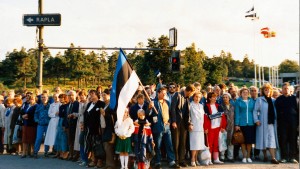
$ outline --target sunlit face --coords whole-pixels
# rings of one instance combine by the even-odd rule
[[[124,117],[128,117],[129,115],[128,110],[125,110],[124,115]]]
[[[243,99],[247,99],[249,95],[249,94],[248,90],[243,90],[241,94],[241,95]]]
[[[272,97],[275,99],[279,97],[279,92],[276,91],[275,93],[274,91]]]
[[[250,91],[251,98],[256,98],[258,94],[258,90],[255,88],[251,88]]]
[[[210,104],[215,104],[217,99],[218,98],[214,96],[212,97],[211,97],[209,101],[210,101]]]
[[[138,118],[142,120],[146,119],[145,118],[145,113],[141,112],[138,113]]]
[[[144,103],[144,99],[142,98],[138,98],[137,101],[138,104],[142,105]]]
[[[70,92],[69,95],[68,95],[71,102],[75,101],[76,97],[77,96],[73,93],[75,92]]]
[[[158,99],[160,100],[164,99],[164,98],[166,95],[166,90],[161,90],[158,94]]]
[[[64,103],[64,98],[62,97],[60,97],[59,100],[61,103]]]
[[[269,88],[265,88],[264,91],[263,91],[265,96],[269,97],[271,93],[271,90]]]
[[[225,103],[229,103],[230,98],[229,97],[229,96],[225,94],[224,96],[223,94],[223,102]]]
[[[29,100],[31,105],[35,104],[36,101],[35,98],[32,98]]]
[[[86,99],[86,95],[82,94],[83,95],[79,95],[79,98],[81,101],[85,101]]]
[[[174,85],[170,85],[169,87],[169,91],[170,93],[174,93],[176,90],[176,86]]]
[[[193,100],[195,103],[199,103],[202,97],[203,96],[199,93],[200,94],[195,94],[193,98]]]
[[[290,93],[290,87],[286,85],[282,87],[282,94],[285,95],[289,95]]]
[[[110,95],[107,94],[103,92],[102,95],[103,101],[105,102],[110,100]]]
[[[53,98],[55,103],[59,101],[59,99],[57,95],[53,95]]]
[[[42,95],[41,98],[43,104],[47,103],[48,102],[48,98],[47,95]]]

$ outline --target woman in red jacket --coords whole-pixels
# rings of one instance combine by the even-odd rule
[[[219,132],[224,132],[226,128],[226,118],[222,108],[218,103],[217,105],[216,100],[217,96],[215,93],[211,92],[207,94],[207,102],[204,108],[205,114],[206,114],[204,120],[204,127],[205,133],[207,133],[208,138],[208,142],[207,144],[209,145],[210,151],[213,157],[213,160],[215,164],[222,164],[223,162],[219,160],[219,143],[218,145]]]

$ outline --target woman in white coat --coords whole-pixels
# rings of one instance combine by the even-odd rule
[[[202,97],[201,93],[199,92],[195,92],[193,95],[193,100],[190,104],[190,117],[192,126],[189,127],[190,146],[191,154],[191,166],[193,166],[200,165],[197,160],[197,155],[199,150],[203,150],[206,148],[204,138],[204,130],[203,126],[204,120],[204,114],[205,114],[204,110],[203,105],[199,103]]]
[[[271,163],[275,164],[279,164],[275,157],[275,151],[278,146],[277,130],[276,111],[274,104],[275,99],[271,98],[273,89],[271,85],[269,83],[262,85],[261,92],[262,96],[256,99],[255,107],[253,113],[253,118],[256,125],[257,125],[256,130],[256,149],[263,150],[264,158],[264,162],[268,162],[266,151],[266,149],[269,149],[272,158]]]
[[[10,127],[12,116],[15,106],[13,101],[15,101],[11,98],[7,98],[9,99],[6,99],[5,103],[7,107],[5,110],[4,117],[4,143],[2,143],[7,145],[6,152],[9,153],[10,153],[10,150],[8,148],[9,139],[9,135],[11,131]]]
[[[57,128],[59,120],[59,115],[58,117],[59,112],[59,108],[61,104],[58,98],[59,94],[55,94],[53,95],[54,103],[50,104],[50,107],[48,111],[48,116],[51,118],[48,127],[47,132],[45,137],[45,141],[44,144],[49,146],[53,146],[55,145],[55,141],[57,133]]]

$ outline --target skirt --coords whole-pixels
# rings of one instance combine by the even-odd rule
[[[36,135],[36,127],[30,126],[23,126],[22,129],[23,130],[22,135],[22,142],[28,144],[33,144],[35,143]]]
[[[190,150],[204,150],[206,148],[204,138],[204,132],[202,131],[191,131],[190,133],[189,131],[190,145]]]
[[[256,130],[254,125],[252,126],[240,126],[240,128],[243,134],[244,138],[244,144],[255,144],[255,134]]]
[[[116,143],[115,151],[121,153],[119,152],[124,152],[131,153],[132,149],[131,151],[131,141],[130,137],[128,137],[125,139],[121,139],[118,137],[117,136]]]
[[[57,151],[61,151],[64,152],[69,150],[68,141],[67,133],[63,130],[63,125],[62,127],[63,121],[65,119],[61,118],[60,117],[59,122],[57,128],[57,133],[55,141],[55,147]]]

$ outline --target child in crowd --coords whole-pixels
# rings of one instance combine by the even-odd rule
[[[134,145],[136,160],[138,165],[138,169],[146,169],[149,167],[146,167],[145,163],[150,161],[150,159],[147,159],[147,152],[151,152],[151,154],[152,158],[155,154],[154,153],[154,143],[152,133],[150,126],[151,124],[145,118],[145,112],[143,109],[139,109],[137,113],[138,113],[138,118],[134,123],[135,127],[134,136]]]
[[[116,142],[116,146],[115,149],[117,150],[115,151],[120,153],[120,157],[121,167],[123,169],[127,169],[128,167],[128,153],[132,152],[131,151],[131,136],[134,131],[134,128],[133,121],[129,116],[129,111],[126,107],[124,114],[123,119],[118,119],[115,125],[115,132],[118,137],[117,138]]]

